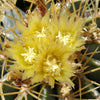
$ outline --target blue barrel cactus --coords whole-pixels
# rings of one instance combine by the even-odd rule
[[[100,19],[99,0],[0,0],[0,19],[1,23],[0,28],[0,83],[0,100],[89,100],[94,99],[99,100],[100,98],[100,39]]]

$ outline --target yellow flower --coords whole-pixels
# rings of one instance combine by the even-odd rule
[[[35,71],[36,69],[35,73],[36,72],[32,80],[33,84],[34,83],[42,81],[49,83],[49,84],[53,89],[55,82],[55,80],[61,82],[66,82],[70,85],[74,87],[74,85],[70,79],[74,74],[73,75],[74,71],[71,65],[71,64],[68,60],[70,52],[70,49],[66,46],[65,46],[61,43],[57,43],[53,41],[51,41],[48,45],[44,45],[42,42],[41,47],[42,47],[44,48],[40,48],[41,52],[38,56],[36,60],[36,62],[35,67],[36,65]]]
[[[28,26],[27,27],[21,23],[17,22],[16,23],[17,28],[21,31],[22,35],[21,33],[21,36],[25,44],[31,47],[34,45],[33,42],[35,38],[41,39],[39,38],[43,37],[47,37],[45,35],[47,28],[48,25],[46,24],[48,24],[49,14],[47,14],[43,17],[37,12],[35,12],[33,16],[33,14],[29,15],[29,18],[27,19],[28,21]]]
[[[10,66],[10,70],[13,71],[11,70],[16,71],[20,71],[20,70],[24,71],[24,75],[23,79],[25,79],[33,76],[34,73],[31,71],[34,71],[33,63],[36,61],[34,61],[37,54],[33,48],[27,47],[21,43],[17,40],[14,41],[16,42],[9,42],[10,49],[9,47],[5,52],[6,55],[9,55],[7,56],[15,60],[13,65]],[[31,73],[27,75],[26,76],[27,73]]]
[[[24,55],[24,58],[26,62],[31,64],[34,63],[35,58],[36,54],[34,51],[34,48],[32,48],[28,47],[28,51],[26,48],[25,50],[26,52],[21,54],[23,57]]]
[[[62,12],[59,16],[59,17],[58,19],[58,14],[54,13],[51,15],[53,15],[50,23],[49,24],[49,32],[51,33],[54,40],[59,41],[63,43],[65,44],[63,45],[67,45],[70,49],[70,50],[74,52],[78,50],[80,50],[83,48],[79,48],[84,45],[84,41],[85,41],[82,37],[81,31],[84,24],[84,19],[80,18],[77,18],[77,15],[73,14],[73,15],[69,17],[70,16],[66,13],[68,12]]]

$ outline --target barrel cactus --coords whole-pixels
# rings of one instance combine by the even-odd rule
[[[100,40],[100,25],[99,20],[100,22],[99,0],[0,0],[0,20],[1,22],[0,29],[0,75],[1,73],[0,80],[0,94],[1,100],[56,100],[74,100],[95,99],[100,99],[100,77],[99,79],[100,71],[100,46],[99,48]]]

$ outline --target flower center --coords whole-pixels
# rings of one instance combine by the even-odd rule
[[[21,56],[24,56],[25,62],[30,63],[28,64],[32,64],[34,62],[36,55],[35,51],[34,53],[34,48],[32,48],[28,47],[28,51],[27,49],[25,49],[26,53],[22,53]]]
[[[43,26],[41,32],[37,31],[35,31],[39,34],[36,36],[40,39],[41,38],[46,37],[46,35],[44,33],[45,30]]]
[[[62,35],[60,31],[58,32],[58,36],[55,37],[57,38],[62,42],[63,42],[65,46],[67,43],[70,39],[70,34],[63,36]]]
[[[60,76],[61,68],[61,63],[57,61],[57,59],[51,55],[48,55],[46,61],[44,63],[44,71],[48,74],[52,75],[53,76]]]

